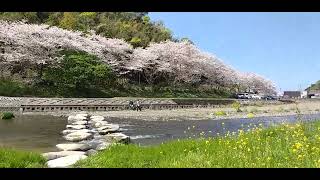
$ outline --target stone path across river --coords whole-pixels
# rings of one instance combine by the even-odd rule
[[[103,116],[90,116],[85,113],[79,113],[81,114],[71,115],[68,118],[68,125],[65,127],[68,128],[61,133],[66,141],[67,142],[60,144],[55,145],[59,151],[53,152],[44,153],[43,155],[47,160],[47,164],[49,168],[70,167],[78,161],[86,158],[100,151],[108,149],[110,146],[121,143],[128,144],[131,138],[122,133],[119,125],[115,124],[109,124]],[[80,125],[81,129],[77,122],[86,122],[85,125]]]

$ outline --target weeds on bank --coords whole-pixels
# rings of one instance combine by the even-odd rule
[[[45,162],[46,164],[46,160],[39,154],[30,152],[25,152],[11,149],[7,148],[1,148],[0,146],[0,168],[33,168],[46,167]]]
[[[242,112],[241,108],[240,110],[241,106],[240,102],[236,101],[233,103],[232,104],[232,109],[233,107],[236,111],[237,112]]]
[[[226,116],[228,114],[224,111],[218,111],[213,114],[216,116]]]

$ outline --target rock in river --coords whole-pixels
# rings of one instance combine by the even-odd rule
[[[107,149],[110,145],[111,147],[112,143],[104,142],[100,144],[96,147],[97,152],[98,151],[104,150]]]
[[[124,134],[120,133],[111,133],[113,134],[108,134],[102,137],[109,142],[122,142],[127,144],[128,142],[129,144],[130,138],[130,137]]]
[[[52,152],[44,153],[41,155],[47,159],[47,160],[51,160],[56,159],[62,157],[73,155],[84,155],[87,153],[80,151],[60,151],[58,152]]]
[[[81,114],[76,114],[76,117],[83,117],[87,118],[88,116],[88,114],[84,113],[79,113]]]
[[[72,141],[75,142],[89,139],[93,137],[93,134],[84,132],[74,132],[69,134],[65,136],[64,135],[64,139],[68,141]]]
[[[93,130],[85,129],[76,130],[72,129],[65,129],[67,130],[63,130],[62,133],[64,135],[65,135],[76,132],[89,133],[94,133],[94,131]]]
[[[115,132],[119,131],[120,128],[119,125],[118,125],[108,124],[110,125],[103,126],[97,129],[98,133],[102,135]]]
[[[93,138],[95,139],[85,140],[80,142],[88,145],[89,145],[90,149],[96,149],[97,146],[102,143],[105,142],[105,139],[99,139]]]
[[[94,150],[95,149],[91,149],[87,151],[86,154],[88,156],[96,154],[98,151]]]
[[[67,156],[56,159],[48,161],[47,164],[49,168],[63,168],[68,167],[76,163],[77,161],[87,158],[87,156],[85,155],[70,155],[68,156]]]
[[[57,144],[56,147],[61,150],[66,151],[85,151],[91,148],[90,147],[90,146],[86,144],[80,143],[68,143],[66,144]]]
[[[79,130],[82,129],[86,129],[86,126],[84,125],[67,125],[66,128],[69,129]]]
[[[89,118],[93,121],[103,121],[106,119],[102,116],[92,116]]]
[[[73,124],[71,125],[85,125],[89,123],[86,121],[76,121],[71,123]]]
[[[102,119],[100,118],[104,119],[104,117],[102,116],[97,115],[99,116],[91,116],[90,119]]]
[[[102,121],[94,123],[94,127],[98,128],[109,125],[111,124],[107,124],[109,123],[105,121]]]
[[[72,123],[78,121],[83,121],[87,119],[86,117],[78,116],[69,116],[68,119],[68,123]]]

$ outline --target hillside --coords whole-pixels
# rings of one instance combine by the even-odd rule
[[[123,39],[134,47],[146,47],[152,42],[159,42],[167,40],[175,40],[172,36],[172,34],[170,30],[164,26],[162,22],[158,21],[155,22],[150,20],[147,12],[0,12],[0,20],[17,21],[23,20],[29,23],[36,24],[47,24],[51,26],[54,26],[69,30],[80,31],[86,33],[93,30],[100,35],[107,38],[116,38]]]
[[[306,88],[306,90],[309,90],[307,91],[312,90],[320,90],[320,81],[315,82],[317,83],[311,85],[310,87]]]
[[[167,41],[156,43],[151,42],[146,48],[134,47],[123,39],[109,38],[98,35],[93,31],[86,33],[79,31],[72,31],[43,24],[28,24],[21,22],[14,22],[0,21],[0,69],[2,80],[9,84],[13,81],[21,83],[17,87],[26,85],[30,87],[45,88],[46,93],[40,93],[34,95],[53,96],[92,96],[96,97],[125,96],[158,96],[156,91],[160,91],[159,97],[223,97],[238,90],[252,89],[264,93],[273,93],[275,88],[272,82],[254,73],[242,73],[227,65],[213,55],[203,52],[190,42],[186,41],[179,42]],[[59,92],[48,92],[48,86],[50,90],[58,88]],[[92,93],[101,90],[100,94]],[[87,91],[91,93],[78,94]]]

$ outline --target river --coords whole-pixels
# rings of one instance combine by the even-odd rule
[[[228,131],[233,132],[239,129],[248,129],[248,126],[258,125],[260,124],[264,127],[284,122],[292,123],[299,120],[298,116],[292,115],[293,116],[271,117],[260,117],[248,119],[203,120],[184,120],[184,119],[173,121],[147,121],[135,119],[126,119],[112,118],[107,121],[111,123],[119,124],[124,134],[129,135],[131,138],[133,143],[145,146],[156,144],[176,139],[191,138],[199,137],[202,131],[206,137],[213,137],[218,135],[216,134],[223,134]],[[22,115],[10,120],[0,120],[0,146],[11,147],[16,149],[40,152],[57,151],[55,145],[61,143],[65,142],[60,132],[65,129],[67,122],[67,118],[63,117],[59,117],[42,115]],[[299,117],[305,121],[311,121],[320,119],[320,114],[313,114],[311,115],[303,115]]]

